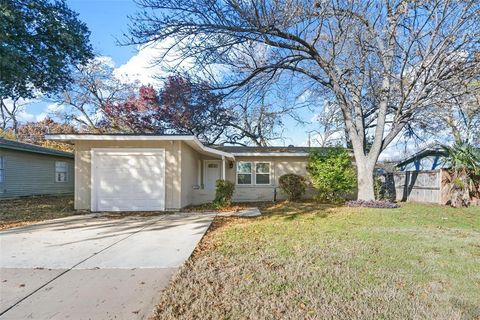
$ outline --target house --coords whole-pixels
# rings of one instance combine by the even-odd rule
[[[445,151],[438,147],[428,147],[414,154],[397,164],[397,168],[401,171],[422,171],[435,170],[442,169],[448,166],[445,161],[446,154]]]
[[[74,164],[74,156],[72,153],[46,148],[31,144],[0,138],[0,198],[9,198],[22,196],[64,194],[73,193],[74,189],[74,176],[73,172]]]
[[[51,135],[46,138],[74,144],[75,148],[75,208],[96,211],[139,211],[178,210],[189,205],[211,202],[214,198],[216,180],[225,179],[235,183],[234,201],[265,201],[284,198],[278,187],[279,177],[287,173],[306,175],[306,171],[309,149],[300,147],[259,147],[207,146],[203,144],[194,136],[180,135],[90,134]]]
[[[450,199],[449,191],[452,177],[449,171],[450,165],[447,158],[447,154],[442,148],[433,146],[426,148],[416,153],[397,164],[398,171],[391,174],[390,180],[390,184],[394,186],[397,201],[408,201],[426,203],[447,204]],[[477,198],[471,198],[472,202],[476,203],[480,203]]]

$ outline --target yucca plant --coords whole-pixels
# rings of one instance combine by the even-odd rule
[[[442,148],[447,156],[445,161],[451,168],[448,191],[450,200],[450,205],[454,207],[466,207],[470,205],[471,194],[478,192],[478,189],[476,185],[478,177],[480,176],[480,156],[475,148],[470,143],[462,142],[449,146],[443,145]]]

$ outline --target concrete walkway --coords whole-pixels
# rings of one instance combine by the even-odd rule
[[[261,211],[256,207],[252,207],[250,208],[246,208],[242,210],[236,211],[225,212],[221,212],[216,215],[220,216],[232,216],[243,217],[248,218],[261,216]]]
[[[151,314],[162,290],[168,283],[173,273],[188,258],[214,218],[214,214],[178,214],[149,217],[129,217],[118,219],[99,217],[93,215],[69,217],[0,232],[0,319],[147,319]]]

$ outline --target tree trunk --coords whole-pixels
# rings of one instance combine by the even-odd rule
[[[15,138],[17,138],[18,128],[18,122],[16,118],[16,115],[13,115],[12,118],[12,122],[13,136],[14,134]]]
[[[357,179],[358,193],[357,200],[375,200],[374,183],[374,179],[373,175],[374,171],[374,165],[367,163],[359,163],[357,160]]]
[[[470,206],[470,188],[468,175],[466,171],[462,170],[460,171],[454,171],[453,174],[450,190],[450,205],[455,208],[466,207]]]

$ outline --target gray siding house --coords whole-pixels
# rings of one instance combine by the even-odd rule
[[[20,142],[0,138],[0,199],[24,196],[66,194],[73,193],[74,189],[74,155],[70,153]]]

